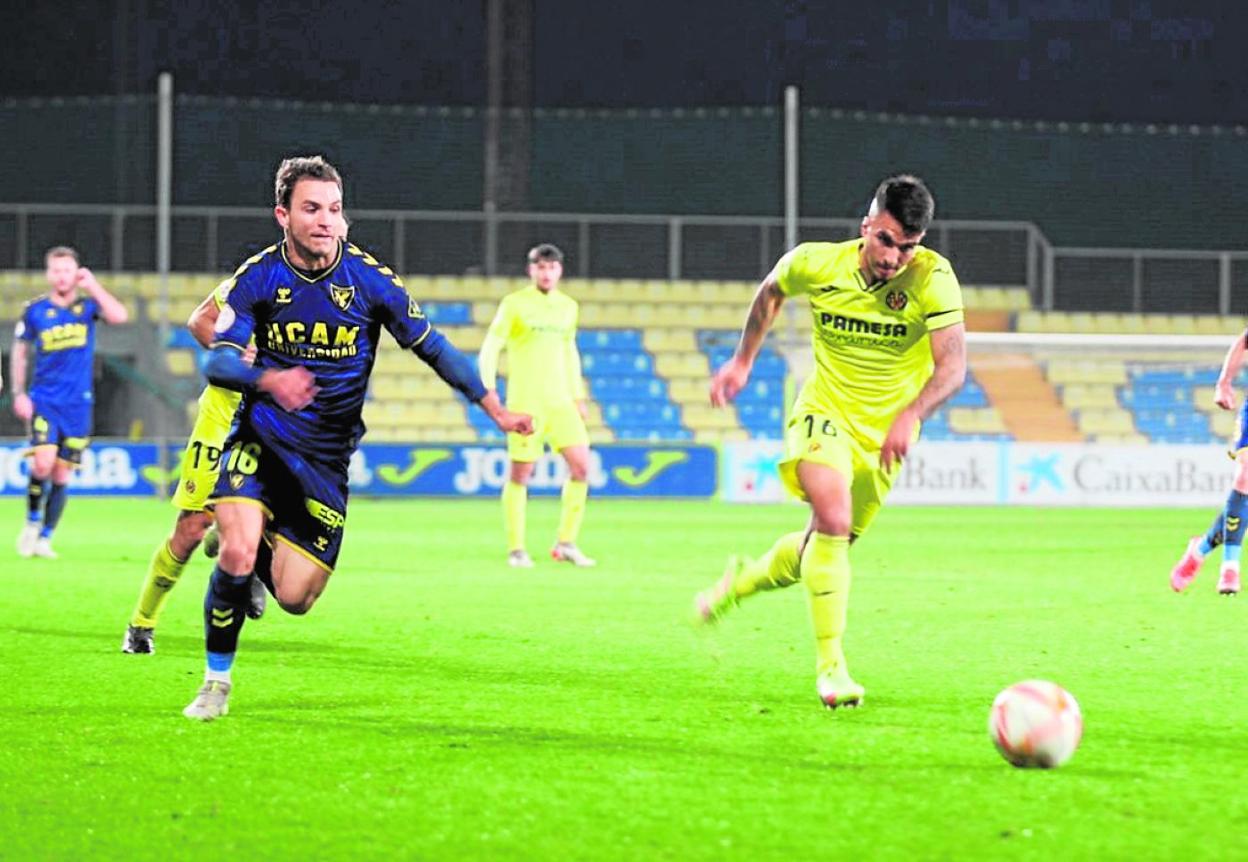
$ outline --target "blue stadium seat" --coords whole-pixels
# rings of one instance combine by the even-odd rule
[[[431,301],[421,303],[421,309],[432,323],[436,325],[468,325],[473,323],[472,308],[470,303],[464,302],[450,302]]]
[[[641,331],[636,330],[584,330],[577,333],[577,347],[583,353],[589,351],[641,351],[643,347]]]
[[[168,347],[174,349],[181,349],[185,348],[198,349],[201,347],[191,333],[185,326],[179,326],[172,329],[167,344]]]
[[[590,329],[579,332],[577,338],[583,370],[591,393],[602,409],[604,420],[617,438],[654,441],[692,439],[691,431],[683,427],[680,408],[671,401],[666,381],[655,375],[653,358],[644,348],[641,331],[633,329]]]

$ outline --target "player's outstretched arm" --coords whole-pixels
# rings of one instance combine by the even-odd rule
[[[99,304],[101,318],[108,324],[113,325],[124,324],[129,320],[128,312],[124,305],[118,300],[103,286],[89,269],[85,267],[81,267],[78,272],[77,285]]]
[[[220,312],[214,291],[201,302],[193,311],[187,321],[186,325],[188,330],[199,344],[205,348],[211,348],[214,341],[214,328]]]
[[[490,417],[499,429],[505,433],[516,433],[527,436],[534,432],[532,415],[509,411],[502,405],[496,390],[489,390],[479,403],[482,408]]]
[[[1248,348],[1248,329],[1237,337],[1228,350],[1215,386],[1215,404],[1219,407],[1226,410],[1234,410],[1236,401],[1234,390],[1234,382],[1243,364],[1245,353]]]
[[[243,351],[233,345],[219,344],[213,349],[205,370],[208,380],[215,385],[237,391],[259,391],[268,394],[280,407],[289,412],[300,410],[312,402],[319,390],[315,382],[315,376],[307,369],[301,366],[285,369],[258,369],[245,362]]]
[[[886,469],[891,469],[893,462],[904,458],[914,437],[916,424],[930,415],[963,385],[966,373],[966,344],[964,324],[958,323],[929,333],[934,363],[932,375],[911,404],[902,410],[894,420],[881,448],[881,464]]]
[[[723,406],[736,397],[748,381],[752,366],[777,315],[785,297],[779,285],[777,272],[774,268],[760,284],[752,302],[734,355],[712,375],[710,387],[710,400],[714,406]]]
[[[469,400],[479,404],[502,431],[526,434],[532,433],[532,418],[525,414],[513,413],[502,406],[496,391],[487,388],[465,355],[461,352],[437,330],[431,329],[418,343],[412,346],[412,351],[432,368],[444,382],[464,394]]]

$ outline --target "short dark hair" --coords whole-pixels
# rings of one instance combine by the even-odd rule
[[[531,264],[541,261],[552,261],[561,262],[565,259],[563,253],[556,245],[549,243],[542,243],[530,249],[527,255],[527,262]]]
[[[872,202],[877,212],[887,212],[895,218],[907,235],[914,235],[925,232],[933,221],[935,204],[932,194],[920,178],[910,174],[899,174],[885,178],[877,188]]]
[[[338,170],[319,155],[314,156],[303,156],[288,158],[282,161],[277,171],[275,181],[275,204],[289,210],[294,187],[300,179],[309,178],[337,183],[341,192],[343,183]]]
[[[64,245],[60,245],[49,248],[45,254],[45,265],[50,258],[57,257],[72,257],[76,265],[81,265],[79,253],[74,248]]]

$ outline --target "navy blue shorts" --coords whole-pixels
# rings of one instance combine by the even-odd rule
[[[249,501],[260,505],[268,518],[267,531],[328,571],[333,571],[341,548],[348,495],[348,480],[346,464],[320,464],[291,449],[274,447],[261,442],[245,423],[241,423],[224,444],[219,476],[208,504]]]
[[[60,407],[45,401],[32,399],[34,407],[31,424],[31,447],[55,445],[59,459],[75,465],[80,464],[83,452],[89,443],[92,430],[92,406],[89,402],[71,407]]]

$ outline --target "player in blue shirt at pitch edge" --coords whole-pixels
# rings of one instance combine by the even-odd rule
[[[211,383],[244,392],[231,434],[225,442],[219,478],[211,499],[221,536],[220,556],[211,578],[204,605],[207,659],[204,685],[183,712],[189,718],[208,721],[227,714],[233,660],[249,601],[248,577],[254,571],[286,612],[306,614],[324,589],[338,557],[345,523],[349,460],[365,430],[361,413],[382,327],[403,347],[427,362],[443,380],[481,406],[503,432],[533,433],[532,417],[504,409],[494,391],[487,391],[468,359],[434,329],[393,271],[341,237],[346,235],[341,178],[334,167],[318,156],[286,159],[277,171],[275,216],[284,233],[283,241],[248,259],[235,273],[215,326],[216,339],[206,371]],[[257,346],[254,366],[243,362],[243,351],[253,335]]]
[[[45,253],[46,277],[51,289],[47,295],[29,302],[16,326],[11,358],[11,375],[14,414],[30,426],[31,454],[27,518],[16,543],[19,556],[56,558],[50,542],[66,504],[68,480],[80,462],[92,432],[95,323],[98,318],[109,324],[124,324],[129,317],[124,306],[104,288],[88,268],[81,267],[78,253],[68,246],[56,246]],[[34,349],[33,380],[27,393],[28,349]]]

